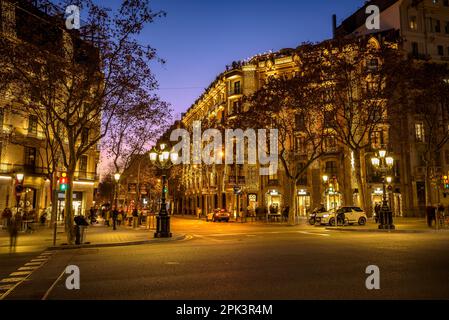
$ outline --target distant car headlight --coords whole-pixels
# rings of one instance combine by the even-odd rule
[[[324,213],[323,218],[326,218],[330,216],[329,214],[325,214]]]

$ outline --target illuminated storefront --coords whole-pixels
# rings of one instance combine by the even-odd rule
[[[296,215],[301,216],[305,216],[307,215],[307,211],[310,207],[310,193],[306,191],[308,190],[302,189],[301,189],[297,192],[296,203],[296,208],[297,210]]]

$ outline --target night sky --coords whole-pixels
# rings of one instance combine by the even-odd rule
[[[142,40],[157,49],[159,56],[168,62],[164,65],[154,64],[153,68],[160,85],[159,95],[172,105],[178,115],[188,109],[204,90],[226,66],[236,60],[242,60],[257,54],[271,50],[276,51],[283,48],[294,48],[304,41],[320,41],[331,37],[332,31],[331,17],[333,13],[337,14],[338,23],[364,4],[363,0],[242,0],[227,1],[206,0],[150,0],[151,6],[154,10],[163,10],[167,12],[167,17],[159,19],[145,29]]]
[[[164,10],[167,14],[166,18],[161,18],[146,27],[140,39],[143,44],[148,44],[157,49],[159,57],[167,61],[164,66],[154,61],[152,67],[161,88],[156,92],[162,99],[173,106],[175,119],[179,119],[182,112],[186,111],[225,67],[234,61],[243,60],[257,54],[287,48],[295,48],[303,42],[318,42],[332,37],[332,14],[336,14],[338,23],[363,6],[365,0],[237,0],[229,1],[207,0],[150,0],[150,5],[153,11]],[[103,6],[116,8],[121,0],[98,0]],[[102,173],[110,163],[102,157],[100,167]]]

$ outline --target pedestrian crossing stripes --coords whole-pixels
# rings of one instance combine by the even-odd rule
[[[2,300],[8,296],[11,292],[31,275],[35,271],[45,264],[52,256],[53,252],[46,251],[41,253],[38,257],[34,258],[27,263],[23,266],[19,268],[14,272],[10,273],[8,277],[0,280],[0,300]]]

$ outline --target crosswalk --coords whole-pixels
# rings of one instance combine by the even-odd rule
[[[32,259],[21,267],[19,267],[16,271],[11,273],[7,278],[0,279],[0,300],[2,300],[8,296],[12,291],[29,277],[35,271],[44,265],[52,256],[53,252],[49,251],[45,251],[37,257]]]

